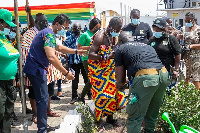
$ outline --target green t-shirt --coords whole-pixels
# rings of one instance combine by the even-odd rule
[[[78,43],[83,46],[90,46],[91,39],[94,34],[95,33],[93,33],[88,30],[82,34],[81,35],[79,38]],[[88,60],[88,56],[83,56],[81,57],[82,61]]]
[[[0,35],[0,80],[7,80],[14,79],[17,72],[17,62],[19,57],[19,53],[17,49],[14,48],[11,44],[6,38],[4,35]]]

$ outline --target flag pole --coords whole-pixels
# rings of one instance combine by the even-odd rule
[[[22,57],[20,56],[18,61],[19,75],[20,86],[21,96],[22,106],[22,110],[24,121],[24,133],[28,133],[28,121],[26,117],[26,109],[25,96],[24,85],[23,80],[22,65]],[[14,0],[14,10],[15,18],[15,22],[17,26],[16,33],[16,37],[18,50],[21,56],[21,46],[20,39],[19,24],[18,9],[18,0]]]
[[[27,13],[27,25],[28,29],[30,29],[29,24],[29,13]],[[26,0],[26,7],[30,6],[29,5],[28,0]]]

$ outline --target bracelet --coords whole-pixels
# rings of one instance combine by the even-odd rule
[[[68,70],[68,72],[63,76],[67,76],[69,72]]]
[[[76,48],[75,54],[77,54],[77,50]]]

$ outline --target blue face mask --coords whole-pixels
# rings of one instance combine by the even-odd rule
[[[140,19],[131,19],[133,25],[138,25],[140,21]]]
[[[113,31],[114,32],[109,33],[113,36],[111,37],[116,37],[120,34],[118,33],[117,33]]]
[[[193,25],[193,23],[191,21],[190,23],[186,23],[184,24],[188,27],[192,27]]]
[[[10,29],[6,28],[4,28],[4,35],[9,35],[10,31]]]
[[[162,32],[154,32],[153,35],[154,36],[157,38],[158,38],[162,37]]]
[[[12,39],[16,37],[16,33],[11,31],[9,35],[9,38]]]
[[[59,35],[63,35],[62,36],[66,37],[66,33],[67,31],[63,29],[60,30],[62,31],[57,31],[58,36]]]

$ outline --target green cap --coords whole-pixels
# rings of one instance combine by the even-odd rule
[[[9,10],[5,9],[0,9],[0,19],[3,19],[9,26],[13,27],[17,26],[12,22],[12,14]]]

